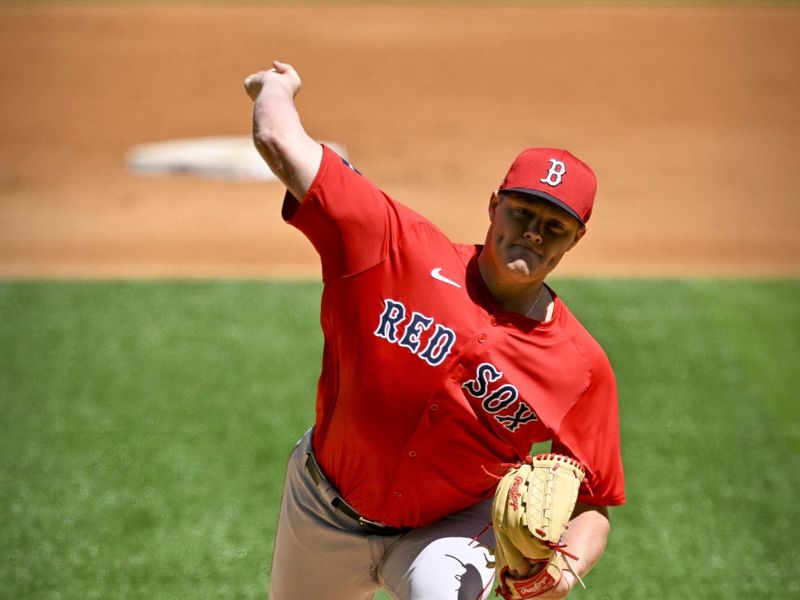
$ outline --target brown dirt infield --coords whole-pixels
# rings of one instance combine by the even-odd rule
[[[0,277],[305,276],[319,272],[312,248],[279,218],[280,184],[238,184],[179,176],[144,178],[127,173],[123,155],[134,144],[177,138],[248,133],[250,104],[241,87],[244,76],[278,58],[294,63],[305,82],[297,102],[311,135],[344,144],[356,166],[392,195],[424,213],[459,241],[481,241],[486,224],[485,203],[515,154],[528,145],[555,145],[569,148],[594,166],[600,181],[596,211],[587,236],[559,268],[563,275],[800,275],[800,8],[424,7],[275,7],[54,5],[33,7],[0,6],[0,110]]]

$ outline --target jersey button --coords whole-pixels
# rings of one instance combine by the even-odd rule
[[[478,337],[478,342],[481,343],[481,344],[485,342],[487,338],[487,335],[485,334],[480,334]]]
[[[393,495],[398,498],[402,497],[402,492],[398,490],[397,490],[395,491],[394,491]]]
[[[417,451],[415,450],[411,450],[408,452],[408,456],[411,458],[415,458],[417,455]]]
[[[430,410],[433,411],[437,411],[439,408],[438,404],[435,403],[430,405]]]

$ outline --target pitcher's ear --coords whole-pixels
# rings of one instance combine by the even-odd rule
[[[495,216],[496,208],[500,202],[500,197],[497,191],[493,191],[491,195],[490,200],[488,207],[488,212],[490,221],[493,221]]]
[[[576,233],[574,239],[567,250],[571,250],[582,238],[585,234],[587,230],[586,226],[581,226]]]

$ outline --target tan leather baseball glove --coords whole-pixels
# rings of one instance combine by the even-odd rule
[[[492,521],[496,539],[495,568],[499,584],[496,593],[507,600],[526,599],[541,595],[558,584],[562,576],[562,566],[570,567],[565,557],[577,558],[565,551],[561,539],[574,509],[581,483],[585,476],[585,470],[579,462],[571,458],[555,454],[540,454],[511,469],[499,482],[493,502]],[[529,573],[516,577],[515,573]]]

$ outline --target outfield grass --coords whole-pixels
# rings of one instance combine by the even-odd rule
[[[321,345],[317,315],[320,287],[312,283],[244,282],[8,282],[0,284],[0,511],[0,598],[88,599],[264,598],[284,461],[293,443],[311,421]],[[800,472],[800,410],[794,396],[800,385],[800,281],[622,281],[560,280],[555,287],[608,349],[619,379],[629,505],[612,511],[613,533],[606,556],[577,597],[598,599],[721,598],[796,598],[800,592],[800,577],[794,543],[800,512],[796,498]]]

